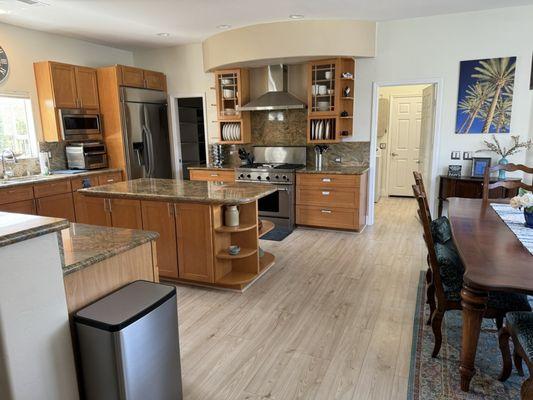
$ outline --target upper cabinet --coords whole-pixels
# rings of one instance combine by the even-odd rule
[[[236,144],[251,143],[251,138],[250,113],[247,111],[240,111],[240,108],[249,101],[249,77],[248,70],[244,69],[230,69],[226,70],[220,70],[215,72],[215,84],[216,98],[217,116],[219,132],[219,142],[227,144]]]
[[[59,117],[59,109],[86,109],[99,111],[99,104],[97,74],[96,69],[86,67],[47,61],[34,63],[34,70],[38,95],[40,115],[45,141],[58,141],[62,140]]]
[[[123,86],[151,89],[155,90],[166,91],[166,76],[162,73],[154,71],[144,70],[140,68],[125,66],[118,66],[120,73],[120,85]]]
[[[308,63],[308,118],[307,141],[314,144],[339,142],[342,137],[347,137],[353,135],[354,93],[355,61],[351,58],[336,58],[325,60],[313,61]]]

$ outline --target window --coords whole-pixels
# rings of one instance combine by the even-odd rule
[[[37,154],[37,143],[30,99],[26,97],[13,97],[0,94],[0,151],[4,149],[11,149],[17,157],[35,157]]]

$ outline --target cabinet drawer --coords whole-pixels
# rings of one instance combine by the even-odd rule
[[[72,191],[74,192],[78,190],[79,189],[86,187],[98,186],[98,177],[96,176],[85,176],[83,177],[79,177],[73,178],[71,179],[71,183]],[[84,185],[84,181],[85,182],[89,185],[88,186]]]
[[[0,204],[4,204],[9,203],[26,200],[32,200],[34,195],[33,186],[21,186],[23,187],[8,188],[4,189],[0,189]]]
[[[309,187],[304,186],[297,188],[296,204],[307,205],[320,206],[355,209],[359,207],[359,190],[351,188],[338,188],[330,189],[326,188],[322,189],[316,189]]]
[[[123,181],[122,180],[122,176],[121,172],[114,172],[112,173],[108,173],[101,175],[98,176],[98,185],[103,185],[110,184]]]
[[[4,204],[0,205],[0,211],[5,212],[17,213],[26,214],[36,214],[35,205],[33,198],[32,200],[27,200],[11,203]]]
[[[234,171],[221,170],[211,169],[202,170],[190,170],[190,180],[210,181],[235,182],[235,175]]]
[[[50,196],[58,194],[69,193],[72,191],[70,180],[66,179],[54,182],[40,184],[34,186],[34,190],[35,198],[38,198]]]
[[[343,187],[356,188],[360,187],[361,175],[350,175],[330,174],[332,175],[324,174],[312,174],[298,173],[297,176],[297,185],[304,186],[313,186],[317,188],[328,187]]]
[[[299,204],[296,208],[296,223],[300,225],[305,225],[329,228],[334,228],[355,230],[359,228],[358,211],[357,209],[342,209],[331,207],[301,206]]]

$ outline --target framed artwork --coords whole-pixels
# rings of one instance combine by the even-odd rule
[[[484,176],[485,170],[491,166],[491,158],[489,157],[475,157],[473,158],[471,175],[473,177],[481,178]]]
[[[462,166],[460,165],[449,165],[448,170],[448,176],[453,177],[457,177],[457,178],[461,177],[462,170]]]
[[[460,69],[455,133],[459,134],[510,133],[513,95],[515,77],[516,57],[497,58],[465,61],[460,62]]]

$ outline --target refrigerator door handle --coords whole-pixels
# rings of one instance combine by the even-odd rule
[[[149,127],[149,116],[147,111],[146,106],[143,106],[144,119],[144,123],[142,128],[146,140],[145,141],[147,149],[147,158],[146,162],[147,172],[148,177],[151,178],[153,174],[153,166],[152,161],[154,160],[153,145],[153,141],[152,134]]]

